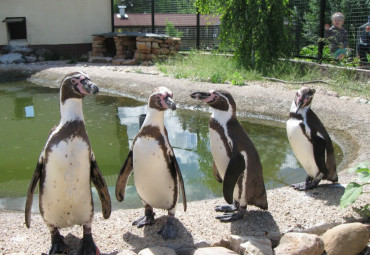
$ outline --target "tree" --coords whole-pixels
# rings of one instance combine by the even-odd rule
[[[263,72],[267,71],[279,58],[287,56],[289,49],[288,26],[284,24],[286,19],[289,18],[290,12],[288,6],[289,0],[197,0],[196,4],[200,12],[204,14],[208,13],[219,14],[221,21],[221,30],[220,37],[221,43],[220,47],[225,49],[230,47],[234,50],[234,54],[239,64],[247,68],[256,69]]]

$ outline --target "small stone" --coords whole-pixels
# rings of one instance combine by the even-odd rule
[[[325,249],[328,255],[340,254],[343,255],[355,255],[357,254],[366,248],[369,238],[369,233],[365,225],[360,223],[350,223],[337,226],[329,230],[323,234],[322,239],[325,245]]]
[[[283,236],[280,241],[280,244],[274,249],[275,255],[321,255],[324,251],[324,244],[320,237],[314,234],[298,233],[292,232],[294,233],[288,233]]]
[[[171,249],[172,248],[158,246],[156,247],[154,247],[146,248],[142,250],[137,254],[139,255],[176,255],[176,254],[175,250]]]
[[[352,98],[348,96],[342,96],[340,97],[339,98],[339,99],[344,100],[349,100]]]
[[[359,103],[364,104],[368,103],[368,100],[362,98],[358,100]]]
[[[196,250],[195,251],[193,255],[216,255],[214,254],[221,255],[237,255],[239,254],[231,250],[227,249],[223,247],[208,247],[206,248],[200,248]]]
[[[223,237],[222,239],[213,243],[212,242],[210,246],[213,247],[219,247],[217,246],[221,247],[228,248],[230,247],[230,242],[226,239],[228,238]]]
[[[203,240],[197,242],[193,245],[197,248],[201,248],[210,247],[210,245],[207,241]]]
[[[327,93],[325,93],[329,96],[338,97],[338,93],[333,91],[327,91]]]

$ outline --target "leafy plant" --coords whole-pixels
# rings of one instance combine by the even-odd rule
[[[165,25],[166,34],[173,37],[180,37],[180,39],[183,35],[183,32],[180,31],[175,28],[174,24],[167,19],[166,20],[166,27]]]
[[[291,24],[286,17],[290,17],[289,0],[264,0],[260,1],[244,0],[234,0],[230,1],[226,0],[215,1],[201,0],[197,0],[196,5],[201,14],[216,14],[220,15],[220,34],[219,38],[221,41],[220,48],[224,50],[234,49],[234,56],[238,63],[245,68],[252,69],[265,73],[272,63],[277,62],[279,58],[286,57],[289,53],[292,40],[288,38],[289,25],[283,24]]]
[[[344,193],[341,198],[340,202],[340,206],[342,209],[347,207],[355,202],[360,195],[364,193],[369,193],[363,191],[363,187],[370,184],[370,170],[369,168],[370,162],[362,162],[357,164],[354,168],[349,169],[348,172],[353,173],[355,173],[354,172],[358,174],[358,180],[363,184],[361,184],[354,182],[350,182],[347,186]],[[361,208],[354,208],[355,211],[361,215],[370,217],[370,212],[369,203],[366,204],[366,205]]]

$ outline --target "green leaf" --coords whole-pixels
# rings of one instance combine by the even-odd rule
[[[366,204],[364,207],[360,208],[353,208],[353,210],[363,217],[366,216],[370,217],[370,210],[369,208],[370,204]]]
[[[352,182],[348,184],[340,200],[340,207],[341,209],[345,208],[356,201],[359,196],[360,195],[361,195],[363,189],[361,185],[357,183]]]
[[[370,162],[366,161],[367,162],[361,162],[357,164],[352,168],[350,168],[349,167],[348,172],[353,173],[360,169],[369,169],[370,163]]]
[[[362,183],[366,183],[370,181],[370,172],[368,171],[364,172],[366,171],[364,171],[360,173],[359,176],[359,181],[364,182]]]

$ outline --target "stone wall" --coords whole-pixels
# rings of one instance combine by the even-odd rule
[[[134,64],[150,60],[161,58],[167,58],[172,55],[176,54],[179,50],[181,45],[181,39],[172,37],[162,36],[130,36],[115,34],[110,37],[104,36],[94,36],[92,46],[92,57],[90,58],[90,62],[110,62],[117,65]],[[114,45],[107,44],[107,39],[113,37],[114,41]],[[111,51],[115,52],[114,56],[109,56]],[[116,47],[113,50],[112,47]]]

